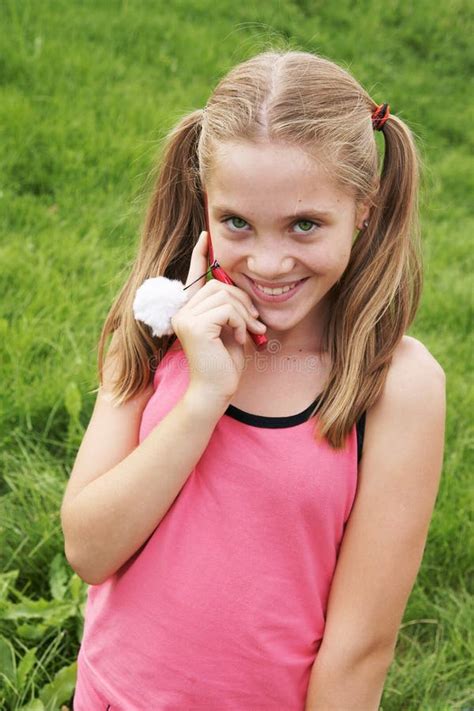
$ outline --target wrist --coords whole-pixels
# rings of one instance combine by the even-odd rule
[[[217,420],[224,414],[233,396],[224,396],[215,392],[206,387],[195,384],[191,384],[183,396],[183,400],[186,406],[194,415],[199,416],[211,417]]]

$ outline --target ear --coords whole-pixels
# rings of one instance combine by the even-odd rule
[[[363,224],[365,220],[369,220],[371,204],[369,200],[360,204],[356,211],[356,221],[355,223],[358,230],[362,230],[364,226]]]

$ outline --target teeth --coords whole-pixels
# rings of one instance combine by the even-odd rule
[[[255,286],[261,291],[269,295],[277,295],[281,294],[286,293],[296,286],[299,283],[297,282],[287,286],[287,287],[271,289],[266,287],[263,287],[255,283]]]

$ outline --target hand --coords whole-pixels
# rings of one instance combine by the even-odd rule
[[[266,328],[252,313],[255,308],[249,294],[236,286],[225,284],[215,279],[206,282],[204,276],[189,288],[192,293],[187,303],[176,312],[171,320],[173,328],[185,352],[190,368],[190,388],[228,402],[236,392],[245,363],[244,346],[248,338],[247,329],[262,334]],[[203,230],[193,250],[188,274],[185,286],[193,282],[208,269],[208,233]]]

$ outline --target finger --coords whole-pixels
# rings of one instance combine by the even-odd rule
[[[186,281],[185,287],[191,284],[198,279],[191,287],[186,291],[190,298],[202,288],[206,282],[206,278],[205,274],[209,268],[208,257],[208,231],[202,231],[193,249],[191,256],[190,264]],[[201,275],[203,277],[198,280]]]
[[[234,330],[234,336],[238,343],[242,344],[245,342],[247,327],[246,321],[236,309],[231,304],[225,303],[206,312],[206,317],[207,315],[214,326],[221,330],[227,325]]]
[[[248,311],[253,316],[258,318],[259,314],[258,310],[249,294],[241,288],[235,285],[227,285],[227,284],[223,286],[244,305]]]
[[[227,293],[221,288],[216,292],[211,294],[192,307],[192,315],[197,316],[208,311],[210,309],[230,302],[235,307],[247,323],[247,327],[259,333],[263,333],[262,322],[260,321],[249,312],[246,302],[239,299],[234,292]],[[204,294],[204,290],[200,293]]]
[[[212,279],[206,283],[204,288],[200,289],[194,299],[195,304],[208,299],[211,294],[228,292],[231,298],[234,298],[242,304],[253,317],[259,318],[259,313],[252,300],[249,294],[239,287],[232,285],[226,284],[216,279]]]

